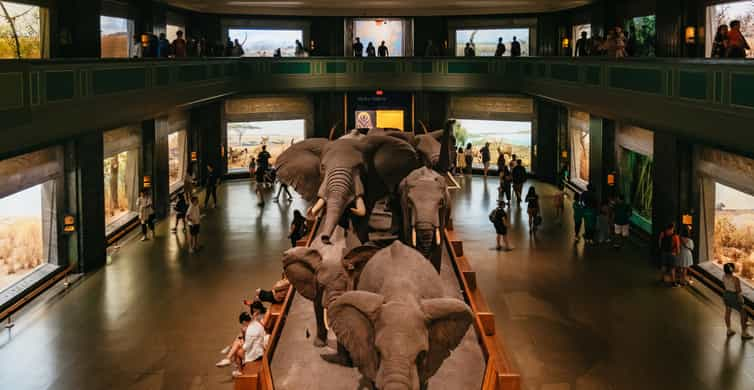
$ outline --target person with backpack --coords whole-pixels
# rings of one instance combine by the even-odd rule
[[[674,287],[679,287],[680,285],[676,279],[676,269],[677,259],[676,259],[680,252],[680,240],[678,235],[676,232],[675,223],[671,222],[666,227],[660,234],[658,241],[661,257],[661,262],[663,269],[663,279],[665,280]]]
[[[513,189],[516,195],[517,202],[520,204],[522,200],[522,190],[525,183],[527,179],[527,173],[525,168],[522,163],[522,159],[518,159],[515,166],[512,170],[512,175]]]
[[[542,219],[540,213],[539,197],[534,186],[531,186],[529,189],[525,200],[527,204],[527,213],[529,217],[529,227],[530,235],[536,234],[537,229],[540,224],[541,226]]]
[[[188,210],[187,194],[182,193],[178,195],[176,203],[173,208],[175,212],[175,222],[174,226],[171,230],[171,232],[176,233],[177,231],[179,221],[183,221],[183,230],[185,231],[187,227],[186,217],[186,213]]]
[[[485,180],[487,177],[491,159],[491,154],[489,148],[490,145],[488,141],[480,151],[481,156],[483,165],[483,173]]]
[[[496,233],[496,250],[501,251],[499,250],[511,251],[512,249],[507,237],[507,231],[509,226],[507,214],[504,209],[504,203],[502,200],[498,200],[498,206],[489,215],[490,222],[493,223]]]

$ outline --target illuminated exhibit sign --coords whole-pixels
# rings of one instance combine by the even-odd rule
[[[75,221],[75,217],[72,215],[65,215],[64,217],[64,221],[63,232],[66,233],[72,233],[76,231]]]
[[[404,130],[404,112],[401,110],[361,110],[356,112],[356,128],[364,129],[377,128],[387,128]]]

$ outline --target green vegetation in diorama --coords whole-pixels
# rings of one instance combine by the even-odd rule
[[[20,4],[4,1],[0,1],[0,59],[17,58],[40,58],[41,54],[40,23],[40,8],[35,6]]]
[[[648,157],[623,148],[621,155],[619,184],[621,192],[631,204],[633,211],[646,221],[652,221],[653,178],[653,161]]]
[[[713,257],[716,264],[721,265],[731,262],[736,264],[736,272],[750,283],[754,282],[754,196],[717,184],[718,189],[715,210],[715,226],[713,244]]]
[[[625,28],[625,32],[629,41],[635,42],[635,46],[632,48],[633,52],[629,55],[640,57],[655,56],[656,30],[656,19],[655,15],[651,15],[647,16],[637,17],[627,20]]]

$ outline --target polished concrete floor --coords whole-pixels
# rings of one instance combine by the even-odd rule
[[[454,192],[455,224],[491,309],[497,315],[497,329],[514,364],[522,375],[525,389],[542,390],[590,389],[754,389],[754,342],[744,343],[737,336],[726,340],[720,299],[703,287],[668,289],[656,285],[656,271],[650,265],[644,248],[635,245],[618,252],[608,248],[584,248],[582,244],[574,245],[568,214],[562,224],[555,220],[549,202],[543,199],[545,223],[536,240],[529,239],[524,213],[513,209],[512,252],[494,252],[494,236],[486,216],[497,200],[496,180],[462,179],[463,188]],[[191,255],[186,252],[184,234],[172,235],[166,223],[158,224],[157,239],[143,243],[132,239],[113,254],[111,265],[86,277],[72,288],[29,308],[17,320],[12,332],[0,333],[0,389],[231,389],[229,370],[214,368],[220,350],[237,333],[237,315],[243,308],[241,301],[257,287],[270,286],[280,274],[280,253],[290,245],[285,237],[292,209],[305,207],[300,200],[257,208],[255,196],[247,181],[225,183],[219,192],[221,207],[207,210],[202,227],[203,250]],[[552,189],[541,184],[539,191],[550,194]]]

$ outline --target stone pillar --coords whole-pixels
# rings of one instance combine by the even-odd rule
[[[653,201],[652,223],[653,227],[653,238],[656,238],[669,222],[679,222],[680,208],[680,178],[679,171],[680,167],[678,155],[679,151],[678,142],[675,136],[662,132],[654,132],[654,152]],[[652,247],[657,251],[656,245]]]
[[[151,173],[152,177],[152,191],[155,213],[157,218],[160,219],[169,216],[170,191],[169,174],[169,152],[168,147],[169,126],[167,117],[163,117],[152,121],[146,121],[152,123],[154,127],[154,137],[152,140],[154,145],[153,156],[153,164]]]
[[[613,188],[607,184],[607,175],[616,171],[614,146],[615,140],[615,122],[607,119],[591,115],[590,118],[590,159],[589,163],[590,175],[590,182],[594,187],[596,194],[598,194],[599,202],[606,200]]]
[[[101,132],[92,132],[78,138],[75,145],[77,160],[77,168],[78,184],[77,189],[78,195],[76,205],[78,209],[80,264],[79,269],[83,272],[89,272],[104,266],[106,259],[104,193],[103,140]]]
[[[558,159],[559,153],[558,149],[559,107],[558,105],[541,99],[535,98],[536,126],[533,130],[533,144],[536,151],[536,155],[532,162],[532,170],[539,179],[556,185],[558,170]]]
[[[224,148],[224,127],[222,123],[222,114],[224,106],[224,102],[215,102],[199,107],[190,110],[190,126],[196,134],[195,137],[198,154],[198,161],[194,164],[195,176],[202,185],[206,177],[206,167],[209,163],[213,164],[220,174],[225,173],[227,169],[224,158],[220,153]]]

